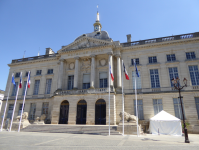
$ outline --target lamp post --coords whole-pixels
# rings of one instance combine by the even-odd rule
[[[173,87],[179,91],[179,97],[178,97],[180,100],[182,113],[183,119],[184,129],[185,139],[185,143],[190,143],[189,139],[188,138],[188,134],[185,122],[184,112],[182,104],[182,102],[181,98],[183,98],[181,95],[181,90],[185,87],[187,87],[187,80],[185,77],[183,80],[184,85],[182,86],[180,86],[180,80],[177,76],[177,78],[173,78],[172,80],[172,84],[175,86]]]

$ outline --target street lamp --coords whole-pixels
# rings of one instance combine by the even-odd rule
[[[179,97],[177,97],[181,99],[180,100],[181,106],[183,119],[184,129],[185,139],[185,143],[190,143],[189,139],[188,138],[188,134],[185,122],[184,116],[184,112],[182,104],[182,102],[181,98],[183,98],[181,95],[181,90],[185,87],[187,87],[187,80],[185,77],[183,80],[184,85],[182,86],[180,86],[180,80],[177,76],[177,78],[173,78],[172,81],[173,86],[174,84],[175,90],[176,88],[179,92]]]

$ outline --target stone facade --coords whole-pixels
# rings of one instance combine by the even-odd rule
[[[139,121],[147,132],[150,118],[154,116],[154,108],[153,99],[161,99],[163,109],[167,112],[175,116],[174,99],[179,97],[178,92],[171,86],[169,72],[169,68],[177,67],[179,78],[183,80],[184,76],[188,81],[188,85],[182,92],[186,121],[190,123],[189,132],[194,133],[199,133],[199,124],[196,100],[199,96],[199,83],[193,84],[190,75],[189,66],[195,66],[199,67],[199,33],[187,34],[140,41],[130,42],[132,36],[128,35],[128,43],[121,43],[118,41],[114,41],[109,37],[107,32],[101,31],[104,35],[99,38],[96,35],[101,33],[99,31],[88,34],[85,34],[79,37],[72,43],[63,47],[55,53],[49,47],[46,51],[46,55],[22,59],[14,60],[9,64],[10,70],[6,87],[4,100],[6,100],[12,73],[23,72],[23,83],[28,79],[25,75],[27,71],[31,71],[31,85],[27,92],[24,112],[29,112],[30,117],[32,103],[36,103],[36,108],[34,118],[39,117],[43,114],[44,104],[48,103],[47,112],[47,123],[55,124],[59,124],[60,120],[60,111],[62,102],[67,101],[68,108],[67,124],[76,124],[78,116],[78,104],[81,100],[86,100],[86,125],[96,125],[96,112],[98,100],[103,99],[105,102],[105,124],[109,124],[109,85],[109,61],[111,65],[114,78],[114,82],[110,80],[110,121],[111,125],[119,124],[120,120],[119,114],[122,110],[122,93],[121,89],[122,83],[121,77],[123,72],[121,71],[122,67],[121,62],[123,60],[130,79],[131,80],[124,80],[124,98],[125,104],[124,108],[127,113],[134,114],[134,102],[135,98],[133,86],[133,75],[134,67],[132,64],[132,59],[139,58],[139,63],[137,67],[140,72],[141,77],[140,87],[137,91],[139,100],[142,100],[143,116]],[[152,85],[151,75],[150,70],[157,69],[159,78],[160,86],[155,88]],[[19,94],[17,104],[15,111],[15,118],[18,114],[23,98],[23,90],[19,90]],[[106,83],[102,87],[100,84],[100,73],[107,73]],[[90,75],[89,83],[91,87],[84,89],[84,75]],[[187,60],[186,53],[194,51],[195,58]],[[166,56],[171,54],[175,54],[176,61],[168,61]],[[38,94],[34,94],[36,80],[40,81]],[[156,56],[157,62],[153,63],[149,63],[149,57]],[[47,79],[51,79],[50,93],[47,92]],[[10,96],[9,100],[9,104],[14,104],[15,96]],[[68,76],[72,76],[72,89],[69,89],[71,80]],[[37,70],[42,70],[41,74],[37,75]],[[4,111],[5,101],[3,102],[2,112]],[[48,72],[49,69],[53,69],[53,73]],[[14,82],[19,82],[19,76]],[[13,88],[11,87],[11,95]],[[8,115],[8,108],[6,113]]]

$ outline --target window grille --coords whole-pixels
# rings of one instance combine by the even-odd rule
[[[8,112],[7,117],[7,118],[11,119],[12,117],[13,110],[14,106],[14,104],[9,104]]]
[[[68,90],[72,90],[74,87],[74,75],[70,75],[72,76],[68,76]]]
[[[149,63],[157,63],[157,57],[155,56],[151,57],[148,57]]]
[[[182,120],[183,118],[182,114],[181,103],[179,98],[173,98],[174,106],[175,116],[180,119]],[[181,98],[183,107],[184,115],[185,115],[184,107],[183,100],[183,98],[182,100]]]
[[[196,52],[187,52],[186,54],[186,58],[189,59],[195,59],[196,58],[195,53]]]
[[[154,113],[154,115],[158,114],[159,112],[163,110],[162,101],[162,99],[153,99]]]
[[[43,70],[37,70],[36,73],[36,75],[41,75],[42,71]]]
[[[34,90],[33,95],[38,95],[39,88],[40,80],[35,80]]]
[[[15,82],[15,85],[13,85],[12,96],[16,96],[16,94],[18,86],[18,82]]]
[[[199,85],[199,75],[198,66],[197,65],[195,66],[189,66],[190,77],[191,79],[192,85]]]
[[[26,84],[27,82],[28,81],[24,81],[23,89],[22,94],[23,95],[25,95]],[[27,94],[28,87],[27,86],[26,94]]]
[[[141,78],[141,73],[142,72],[138,71],[139,73],[139,77],[137,77],[137,74],[136,76],[135,71],[133,71],[132,73],[132,77],[133,81],[132,79],[133,84],[132,82],[133,86],[133,89],[135,89],[135,78],[136,80],[136,89],[142,89]]]
[[[107,85],[107,81],[108,75],[107,77],[107,72],[101,72],[99,76],[100,76],[100,88],[105,88],[109,85]]]
[[[137,100],[137,104],[138,116],[139,120],[144,120],[143,107],[143,101],[141,100]],[[137,116],[136,109],[136,100],[134,100],[134,112],[135,116]]]
[[[48,74],[53,74],[53,69],[48,69],[47,75]]]
[[[31,103],[30,106],[30,111],[29,120],[35,120],[35,116],[36,108],[36,104],[35,103]]]
[[[139,58],[135,58],[136,65],[140,64],[139,63]],[[134,65],[134,59],[131,59],[131,65]]]
[[[16,79],[18,77],[20,77],[20,72],[17,72],[15,75]]]
[[[83,77],[83,89],[89,89],[90,87],[90,74],[84,74]]]
[[[51,90],[51,87],[52,79],[47,79],[46,82],[46,88],[45,92],[46,94],[50,94]]]
[[[49,102],[48,104],[48,102],[44,102],[42,108],[42,114],[45,114],[47,118],[48,115]]]
[[[160,86],[159,78],[158,69],[154,69],[150,70],[151,84],[151,88],[159,88]]]
[[[20,116],[22,111],[22,105],[24,104],[19,104],[19,107],[18,116]],[[23,111],[24,113],[25,103],[24,105]]]
[[[167,55],[167,61],[176,61],[176,59],[175,54],[171,54]]]
[[[172,80],[174,78],[180,77],[178,75],[178,71],[177,67],[172,67],[174,68],[168,68],[169,70],[170,81],[171,87],[173,87]]]
[[[196,108],[197,110],[198,120],[199,118],[199,97],[195,97]]]

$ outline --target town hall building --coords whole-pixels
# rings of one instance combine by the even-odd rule
[[[7,97],[12,75],[14,73],[16,84],[19,84],[21,70],[23,78],[22,77],[23,88],[19,90],[18,99],[14,118],[20,114],[22,110],[23,97],[25,93],[25,87],[29,70],[31,73],[30,77],[31,83],[30,87],[27,91],[25,106],[24,111],[29,113],[29,120],[32,124],[35,119],[43,114],[47,115],[45,122],[47,124],[68,124],[73,125],[77,124],[96,125],[109,125],[109,61],[111,65],[114,81],[110,80],[110,125],[117,125],[120,121],[119,113],[122,111],[122,60],[123,60],[130,79],[131,80],[124,80],[124,110],[129,113],[135,115],[135,89],[134,82],[136,78],[137,83],[139,124],[142,124],[143,130],[146,132],[149,126],[149,120],[155,115],[162,110],[182,119],[182,113],[180,104],[178,91],[174,89],[171,79],[178,77],[182,80],[179,82],[183,85],[182,79],[187,78],[187,86],[182,91],[184,109],[186,121],[190,124],[188,129],[189,133],[199,133],[199,36],[199,32],[144,40],[136,41],[131,42],[131,34],[127,35],[127,43],[122,43],[112,40],[107,32],[102,30],[102,26],[99,19],[99,13],[97,13],[97,18],[94,24],[94,31],[77,37],[74,41],[55,52],[50,48],[46,48],[45,55],[38,56],[13,60],[8,66],[10,67],[6,89],[1,112],[1,116],[3,115],[5,104]],[[6,118],[11,118],[17,89],[12,84],[6,114]],[[140,76],[135,78],[134,71],[134,64],[133,59],[135,59]]]

